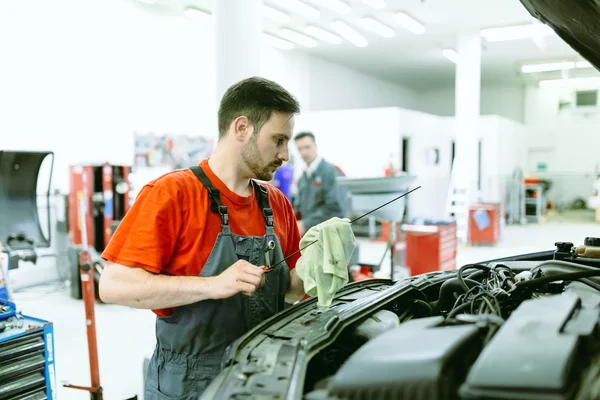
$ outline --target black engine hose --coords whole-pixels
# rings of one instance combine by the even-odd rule
[[[482,270],[488,272],[492,269],[488,266],[481,264],[467,264],[459,268],[457,275],[458,280],[465,292],[469,290],[469,288],[465,282],[463,276],[462,276],[464,271],[471,268]]]
[[[457,278],[452,278],[447,280],[441,285],[439,293],[439,297],[436,308],[438,311],[447,310],[451,310],[456,300],[457,296],[466,292],[461,284]],[[462,281],[470,288],[480,285],[480,282],[467,278]]]

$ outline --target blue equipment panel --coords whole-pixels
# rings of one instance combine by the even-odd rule
[[[18,314],[0,321],[5,327],[0,326],[0,377],[0,399],[12,400],[21,399],[31,400],[56,399],[56,387],[53,330],[53,324],[47,321]]]

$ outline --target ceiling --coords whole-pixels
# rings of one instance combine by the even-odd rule
[[[332,32],[331,22],[337,19],[343,20],[367,39],[368,46],[358,47],[345,40],[340,44],[330,44],[319,40],[317,47],[304,47],[297,44],[292,51],[304,51],[322,58],[416,90],[422,90],[453,86],[455,65],[443,56],[442,49],[455,48],[457,32],[532,23],[532,18],[518,0],[385,0],[385,8],[376,9],[367,4],[367,0],[344,0],[352,9],[343,15],[324,6],[328,0],[302,0],[320,11],[319,18],[309,18],[287,10],[284,3],[291,0],[264,0],[263,4],[287,13],[291,18],[290,22],[282,23],[263,17],[263,31],[278,36],[282,28],[288,28],[301,33],[307,25],[313,25]],[[522,64],[582,59],[556,35],[549,35],[536,42],[531,39],[526,39],[498,42],[488,42],[482,38],[482,84],[518,84],[561,77],[560,71],[531,74],[520,73],[520,68]],[[213,0],[138,0],[156,4],[146,5],[171,15],[191,6],[210,12]],[[414,34],[406,30],[394,19],[393,14],[399,11],[407,13],[426,27],[425,34]],[[385,38],[365,28],[360,20],[364,17],[371,17],[393,29],[395,37]],[[593,69],[572,70],[577,75],[587,75],[595,73]]]

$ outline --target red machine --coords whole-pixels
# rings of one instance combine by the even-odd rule
[[[85,193],[87,205],[87,211],[85,216],[87,229],[87,245],[101,253],[110,240],[116,224],[122,219],[130,207],[128,194],[129,190],[128,177],[130,167],[106,164],[97,166],[70,166],[70,190],[68,198],[68,227],[71,244],[77,246],[82,244],[81,224],[78,217],[79,209],[79,200],[83,198]]]
[[[409,268],[411,276],[432,272],[444,270],[453,270],[456,268],[457,240],[455,223],[448,224],[406,225],[401,226],[405,233],[406,247],[405,253],[406,261],[406,266]]]
[[[501,217],[502,213],[500,204],[493,204],[475,204],[470,206],[469,215],[469,243],[474,244],[481,244],[494,245],[499,239],[500,235]]]

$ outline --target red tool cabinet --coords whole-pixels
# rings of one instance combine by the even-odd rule
[[[496,243],[500,239],[501,216],[501,205],[494,203],[483,203],[481,204],[474,204],[470,206],[469,215],[469,243],[474,244],[484,244],[491,245]]]
[[[68,228],[72,245],[82,245],[82,228],[79,216],[80,200],[85,198],[86,208],[85,213],[88,245],[95,248],[98,252],[102,252],[112,235],[111,225],[116,221],[121,220],[130,207],[128,195],[128,176],[130,167],[105,164],[102,165],[80,166],[70,166],[70,189],[68,197]]]
[[[442,223],[438,224],[430,224],[416,225],[406,224],[401,227],[405,234],[406,247],[405,252],[406,267],[409,269],[411,276],[437,271],[446,270],[452,270],[456,269],[456,256],[457,248],[456,223]]]

